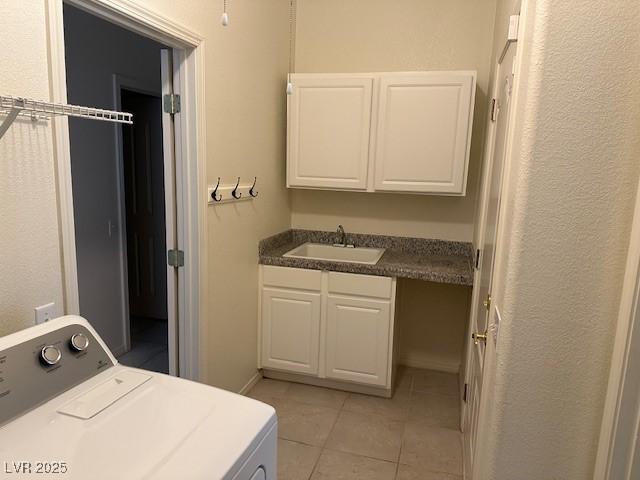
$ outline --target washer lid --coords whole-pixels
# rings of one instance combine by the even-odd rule
[[[62,476],[67,479],[160,478],[191,478],[205,474],[209,478],[228,478],[241,466],[265,434],[275,423],[275,411],[270,407],[254,400],[211,387],[159,374],[117,366],[106,371],[0,428],[0,457],[6,463],[3,470],[13,470],[13,463],[28,462],[35,466],[38,462],[47,464],[64,463],[68,472]],[[86,419],[58,412],[83,397],[100,404],[102,385],[118,385],[114,378],[131,376],[132,374],[152,377]],[[43,478],[34,471],[32,478]]]

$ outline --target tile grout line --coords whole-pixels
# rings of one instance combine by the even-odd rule
[[[406,445],[405,439],[407,427],[411,419],[411,415],[407,416],[404,420],[397,420],[386,415],[377,413],[372,415],[378,416],[393,421],[398,421],[402,426],[402,433],[400,439],[400,447],[396,461],[383,459],[327,447],[328,441],[335,430],[335,428],[343,412],[350,413],[360,413],[356,411],[353,412],[345,408],[349,401],[355,394],[351,392],[347,392],[339,406],[333,408],[307,401],[295,399],[290,399],[288,396],[291,387],[297,383],[291,382],[286,382],[289,383],[282,393],[273,397],[283,400],[316,407],[322,407],[334,410],[337,414],[322,445],[312,445],[296,440],[292,440],[280,437],[283,440],[311,447],[319,448],[319,452],[318,456],[314,462],[307,480],[309,480],[317,473],[321,457],[328,452],[333,452],[395,464],[394,478],[392,479],[397,480],[401,464],[400,460]],[[408,410],[409,414],[413,410],[411,404],[425,394],[435,395],[439,397],[453,397],[457,395],[430,391],[415,391],[416,381],[415,375],[411,372],[408,388],[408,395],[409,403]],[[450,472],[428,469],[429,472],[438,473],[445,473],[449,475],[458,475]],[[434,425],[434,428],[447,428]],[[326,390],[332,390],[321,387],[317,387]]]
[[[347,399],[351,394],[349,393],[345,398],[340,407],[337,411],[338,412],[329,432],[323,443],[321,447],[320,454],[316,460],[313,467],[310,475],[307,480],[310,480],[315,472],[319,463],[321,457],[325,450],[327,450],[326,445],[330,436],[334,429],[343,410],[344,405]]]

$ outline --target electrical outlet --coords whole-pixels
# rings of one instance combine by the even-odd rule
[[[44,323],[48,321],[56,316],[56,307],[55,303],[49,303],[35,308],[35,323],[36,325]]]

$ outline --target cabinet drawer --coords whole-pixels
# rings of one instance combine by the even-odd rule
[[[333,272],[329,272],[329,293],[363,296],[390,299],[392,295],[392,278],[385,277]]]
[[[319,291],[321,288],[321,282],[322,272],[318,270],[312,270],[286,267],[268,266],[263,266],[263,284],[269,286]]]

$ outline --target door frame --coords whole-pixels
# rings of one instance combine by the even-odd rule
[[[484,252],[481,247],[485,236],[491,180],[494,169],[493,159],[497,130],[497,121],[493,121],[492,101],[498,99],[499,85],[498,76],[503,59],[512,43],[517,43],[519,39],[513,40],[507,38],[501,52],[495,59],[495,63],[491,66],[493,75],[489,99],[489,107],[485,118],[488,128],[485,134],[485,142],[483,152],[483,169],[481,174],[480,189],[478,196],[479,203],[476,216],[477,227],[474,233],[474,239],[473,246],[476,257],[474,259],[473,284],[471,296],[471,307],[468,321],[465,348],[464,375],[460,380],[461,403],[460,427],[464,431],[464,421],[468,404],[464,400],[464,387],[469,384],[469,367],[472,360],[473,352],[472,330],[478,315],[478,310],[475,308],[479,301],[482,258]],[[509,154],[510,128],[506,134],[505,158]],[[516,11],[512,16],[517,15],[521,18],[518,24],[522,25],[522,18],[521,7],[517,4]],[[488,329],[491,311],[481,312],[487,315],[487,327]],[[512,96],[512,106],[515,101],[516,88],[514,84]],[[498,220],[496,231],[496,243],[500,224]],[[504,184],[506,165],[505,161],[502,184]],[[517,67],[518,56],[514,60],[514,67]],[[514,120],[511,115],[508,120],[509,124]],[[501,206],[499,205],[498,219],[500,218]]]
[[[493,387],[496,367],[499,354],[498,348],[501,319],[500,309],[501,299],[497,294],[505,280],[502,275],[503,265],[506,260],[501,254],[505,247],[506,226],[504,221],[498,221],[496,236],[494,260],[492,269],[491,290],[493,294],[491,309],[488,318],[487,329],[489,336],[486,347],[480,400],[478,410],[478,423],[476,429],[476,438],[483,439],[477,446],[471,463],[472,471],[463,471],[464,480],[483,479],[487,469],[492,420],[492,406],[489,394]],[[516,140],[518,134],[526,90],[527,57],[531,28],[528,24],[532,3],[528,0],[521,0],[514,5],[514,9],[509,15],[519,15],[517,38],[518,45],[513,70],[514,76],[508,120],[510,126],[506,136],[505,157],[502,176],[502,199],[509,199],[514,187],[511,181],[515,153],[518,147]],[[500,201],[498,219],[506,219],[510,206],[508,201]],[[509,44],[508,39],[501,50],[496,52],[495,64],[502,60]],[[474,241],[476,248],[484,235],[485,223],[481,223],[483,236],[478,235]],[[493,97],[497,91],[497,79],[494,78],[491,86]],[[485,153],[493,150],[493,136],[490,145],[485,145]],[[490,135],[495,135],[495,125],[491,123],[492,131],[487,133],[487,140]],[[484,222],[483,211],[479,210],[480,221]],[[465,367],[468,372],[467,362],[471,359],[467,352]],[[476,280],[474,271],[474,291],[477,290]],[[466,337],[470,343],[471,330]],[[486,203],[482,203],[480,209],[486,208]],[[470,326],[473,319],[470,314]],[[465,458],[462,463],[469,463]],[[482,190],[481,195],[486,193]]]
[[[123,339],[124,351],[129,351],[131,347],[128,276],[128,260],[125,192],[125,177],[123,151],[123,142],[122,129],[119,124],[114,124],[114,131],[116,146],[117,188],[118,204],[119,208],[118,215],[118,238],[120,245],[120,272],[122,292],[122,303],[121,307],[123,327]],[[115,110],[121,112],[122,89],[136,92],[160,98],[162,97],[162,92],[155,89],[138,78],[131,77],[115,73],[111,75],[113,80],[113,98]]]
[[[206,204],[199,199],[206,198],[206,140],[204,80],[205,43],[202,36],[161,15],[126,0],[47,0],[47,20],[49,47],[49,71],[52,101],[66,103],[67,99],[63,11],[63,3],[67,3],[98,17],[170,47],[179,60],[174,67],[174,76],[177,80],[176,91],[181,97],[182,112],[175,115],[176,153],[177,201],[182,214],[177,220],[179,246],[185,253],[185,267],[178,270],[179,376],[194,380],[206,379],[200,352],[205,324],[199,320],[207,317],[207,249]],[[70,156],[68,117],[60,116],[53,120],[53,132],[63,271],[64,310],[68,314],[79,314],[79,301]]]
[[[618,471],[613,471],[614,467],[630,469],[633,459],[628,457],[637,446],[634,441],[638,433],[638,415],[640,411],[638,393],[640,373],[640,365],[637,361],[637,353],[640,349],[640,181],[638,186],[623,283],[606,397],[595,468],[594,478],[604,480],[621,478]]]

